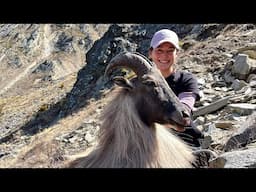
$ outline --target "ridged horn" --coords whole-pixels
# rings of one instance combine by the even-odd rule
[[[143,75],[147,73],[152,67],[149,60],[144,56],[139,53],[135,52],[123,52],[119,54],[112,58],[107,67],[105,71],[105,76],[109,76],[113,71],[115,69],[121,67],[125,67],[130,69],[134,71],[138,77],[139,78]]]

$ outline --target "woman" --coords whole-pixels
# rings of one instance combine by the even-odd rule
[[[200,99],[198,86],[197,81],[195,77],[192,73],[178,70],[175,67],[176,62],[179,50],[180,50],[179,41],[177,34],[175,32],[168,29],[163,29],[156,32],[151,40],[149,52],[149,58],[154,62],[165,78],[171,88],[188,111],[191,115],[194,105],[195,101]],[[173,132],[179,136],[190,145],[196,147],[200,147],[200,143],[198,139],[205,137],[194,125],[192,119],[189,127],[180,127]],[[173,126],[167,125],[169,127]]]

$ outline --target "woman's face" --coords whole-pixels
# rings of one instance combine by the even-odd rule
[[[161,44],[156,48],[149,51],[149,56],[152,60],[157,66],[159,70],[163,73],[168,73],[166,72],[172,73],[174,69],[173,66],[176,61],[177,54],[177,50],[176,49],[172,44],[168,42],[165,42]]]

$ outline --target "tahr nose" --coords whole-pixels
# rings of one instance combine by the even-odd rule
[[[190,113],[186,110],[183,110],[182,113],[183,118],[182,123],[184,126],[189,126],[191,123]]]
[[[184,118],[189,117],[190,117],[190,113],[186,110],[182,110],[182,114]]]

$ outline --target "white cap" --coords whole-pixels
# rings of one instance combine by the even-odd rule
[[[161,44],[165,42],[168,42],[172,44],[176,47],[176,49],[180,50],[179,44],[179,40],[177,34],[175,32],[168,29],[163,29],[158,31],[154,34],[154,35],[151,41],[150,46],[154,48],[158,47]]]

